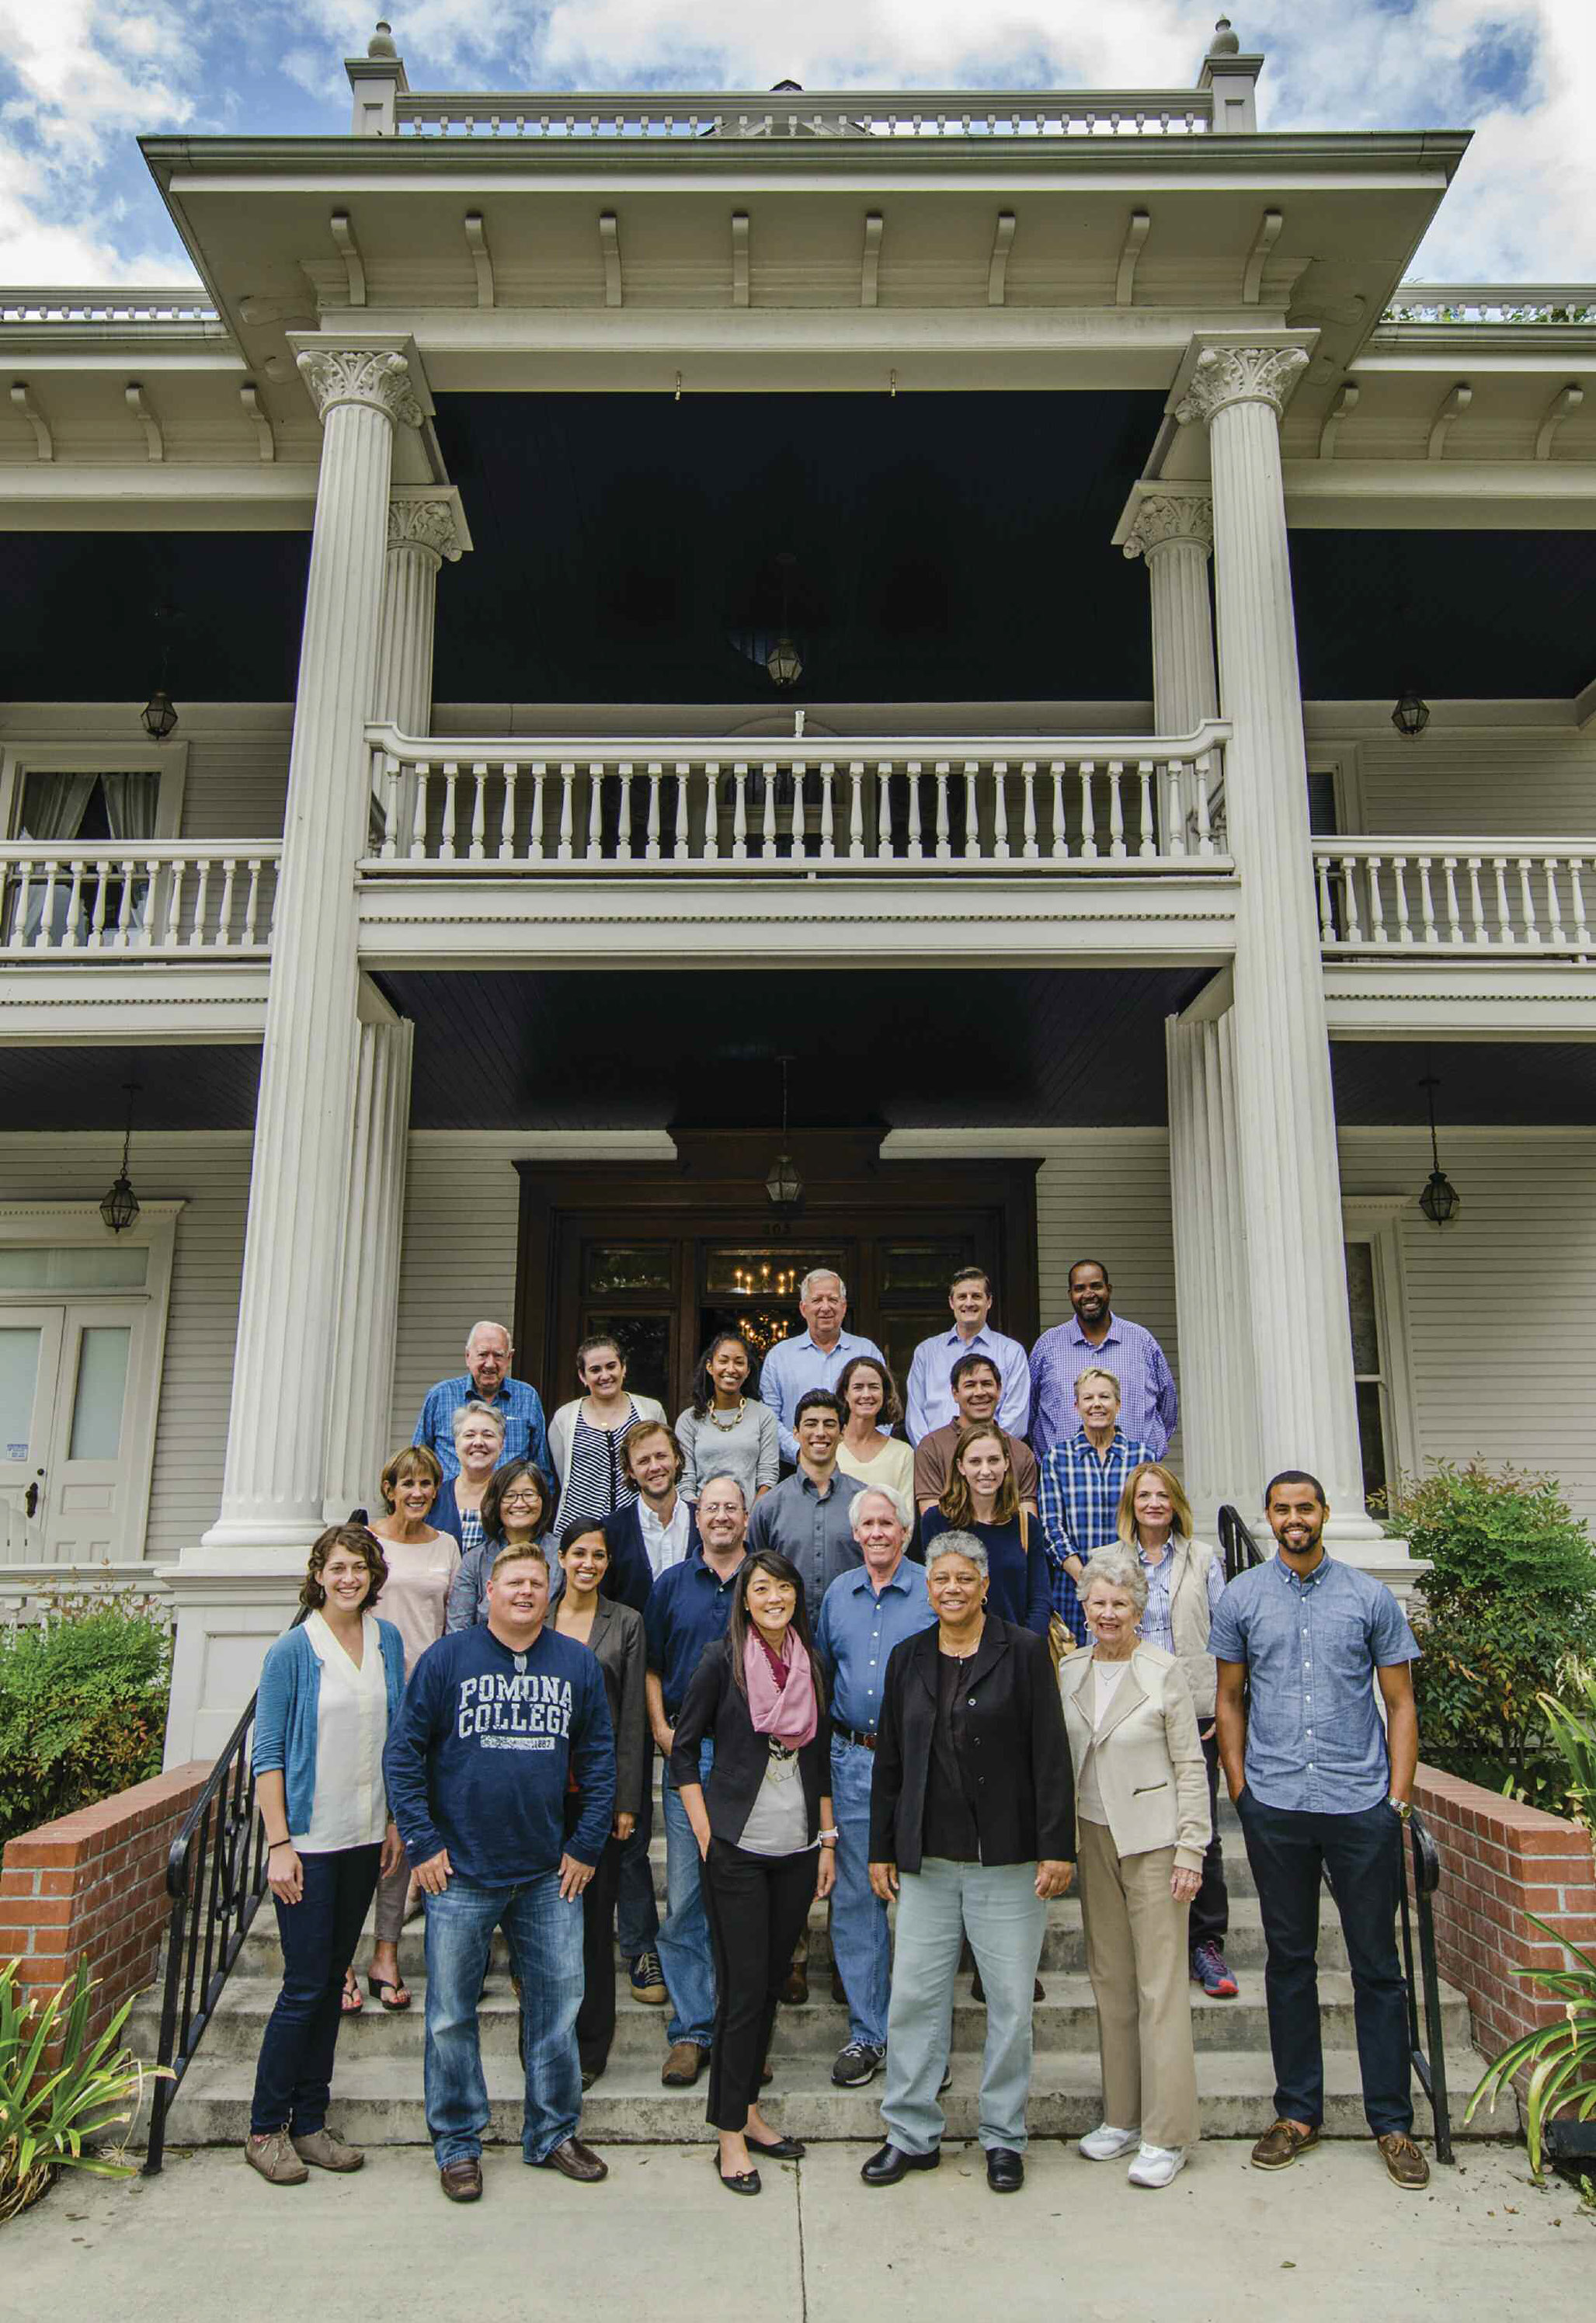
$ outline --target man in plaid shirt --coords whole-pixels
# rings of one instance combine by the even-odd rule
[[[1078,1432],[1047,1450],[1040,1464],[1039,1511],[1050,1567],[1052,1603],[1079,1645],[1087,1643],[1087,1630],[1078,1589],[1091,1555],[1117,1538],[1117,1508],[1125,1480],[1138,1465],[1155,1457],[1147,1444],[1125,1437],[1118,1424],[1121,1399],[1118,1381],[1106,1370],[1092,1366],[1080,1373],[1075,1383],[1075,1401],[1082,1423]]]

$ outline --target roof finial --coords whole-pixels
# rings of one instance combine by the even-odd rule
[[[1223,56],[1234,55],[1240,52],[1240,40],[1233,30],[1229,18],[1222,15],[1217,21],[1208,52],[1209,56]]]
[[[397,57],[398,51],[391,35],[391,24],[386,20],[379,20],[368,45],[367,55],[371,58],[392,59]]]

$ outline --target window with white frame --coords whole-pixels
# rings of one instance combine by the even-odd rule
[[[83,743],[10,744],[0,759],[0,839],[8,842],[0,863],[0,941],[49,946],[81,944],[94,921],[135,932],[153,907],[156,879],[140,850],[178,837],[186,776],[186,745]],[[69,877],[47,877],[51,858],[69,868],[74,860],[103,868],[76,883]]]
[[[1408,1345],[1399,1241],[1399,1219],[1412,1206],[1410,1196],[1351,1198],[1344,1202],[1344,1257],[1364,1498],[1380,1505],[1403,1475],[1414,1473],[1417,1458],[1408,1364]]]

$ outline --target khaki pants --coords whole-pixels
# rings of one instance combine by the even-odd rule
[[[1140,2127],[1144,2141],[1166,2148],[1186,2148],[1197,2142],[1199,2127],[1190,2009],[1188,1941],[1188,1905],[1172,1901],[1169,1886],[1175,1850],[1166,1847],[1120,1859],[1107,1826],[1081,1819],[1078,1827],[1078,1868],[1087,1968],[1097,2008],[1105,2124],[1119,2128]]]

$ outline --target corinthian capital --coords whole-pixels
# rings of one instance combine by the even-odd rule
[[[1193,542],[1206,554],[1212,550],[1214,533],[1212,494],[1205,489],[1190,488],[1183,491],[1151,491],[1140,497],[1133,526],[1122,547],[1126,558],[1150,555],[1173,541]]]
[[[413,546],[430,552],[436,558],[459,562],[465,546],[459,513],[454,500],[446,497],[415,498],[397,494],[389,500],[387,528],[389,548]]]
[[[1209,425],[1219,411],[1236,402],[1257,401],[1270,405],[1279,420],[1296,377],[1308,363],[1307,351],[1299,346],[1208,346],[1202,348],[1192,380],[1174,415],[1182,424],[1198,420]]]
[[[326,347],[302,350],[296,361],[324,423],[331,410],[341,405],[356,404],[377,409],[394,425],[421,426],[425,415],[414,392],[405,355],[395,350]]]

